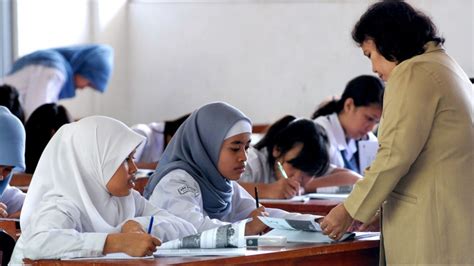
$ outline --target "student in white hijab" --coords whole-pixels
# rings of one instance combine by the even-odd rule
[[[123,252],[133,256],[151,255],[161,240],[166,241],[186,236],[196,232],[191,224],[170,214],[166,211],[155,207],[133,190],[136,168],[133,159],[133,153],[143,138],[119,121],[107,117],[93,116],[61,127],[48,144],[38,164],[26,197],[20,221],[22,233],[15,247],[11,263],[22,263],[22,258],[39,259],[48,259],[101,256],[108,253]],[[145,233],[152,215],[156,218],[150,235]]]
[[[256,217],[260,215],[269,215],[273,217],[294,218],[306,217],[313,220],[316,216],[290,213],[277,209],[266,209],[262,206],[257,209],[254,198],[236,182],[244,172],[247,159],[247,151],[249,147],[252,128],[251,121],[240,111],[234,107],[222,102],[215,102],[203,106],[194,112],[180,127],[167,147],[154,174],[150,178],[144,194],[154,204],[169,211],[193,224],[199,232],[252,217],[255,218],[246,225],[245,235],[257,234],[265,230],[266,226]]]

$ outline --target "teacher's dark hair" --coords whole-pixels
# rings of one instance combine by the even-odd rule
[[[388,0],[375,3],[366,10],[354,27],[352,34],[353,40],[360,45],[365,41],[369,39],[373,40],[379,53],[384,56],[387,60],[398,63],[415,56],[424,53],[425,49],[424,47],[427,42],[432,41],[439,43],[444,43],[444,38],[438,36],[436,27],[429,17],[420,11],[415,9],[406,2],[394,0]]]

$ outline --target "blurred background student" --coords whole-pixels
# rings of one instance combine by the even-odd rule
[[[25,152],[26,168],[25,173],[33,174],[36,168],[37,164],[44,149],[50,140],[62,125],[72,122],[72,120],[68,111],[64,106],[53,103],[43,104],[34,111],[28,119],[25,126],[26,134],[26,148]]]
[[[9,85],[3,84],[5,85],[0,85],[0,106],[4,106],[8,108],[12,114],[16,116],[22,123],[23,125],[25,122],[25,117],[24,112],[19,100],[19,94],[17,90],[13,87]]]
[[[159,160],[164,150],[179,127],[189,116],[191,114],[187,114],[176,119],[162,122],[154,122],[147,124],[138,124],[131,126],[132,130],[146,138],[139,146],[135,154],[135,161],[138,167],[139,168],[152,169],[156,169]]]
[[[106,45],[89,44],[87,45],[79,45],[41,50],[28,54],[15,61],[11,70],[0,82],[14,87],[18,90],[20,97],[19,98],[25,113],[27,119],[36,108],[45,103],[54,103],[61,99],[65,99],[74,97],[76,88],[81,89],[89,87],[101,92],[105,91],[112,71],[113,57],[113,51],[111,47]]]
[[[0,217],[18,218],[25,198],[25,194],[15,187],[11,187],[9,183],[14,172],[24,171],[25,166],[24,156],[25,146],[25,131],[23,126],[19,119],[12,114],[6,107],[0,105]]]
[[[327,134],[329,141],[329,150],[330,162],[338,167],[343,167],[354,171],[360,174],[363,174],[364,169],[360,169],[358,140],[369,140],[376,141],[377,139],[372,131],[380,120],[382,111],[384,88],[383,82],[375,76],[363,75],[355,78],[348,82],[340,98],[331,100],[318,108],[315,112],[312,117],[316,123],[324,128]]]
[[[361,177],[346,170],[330,166],[327,136],[322,127],[307,119],[298,119],[292,115],[287,115],[271,125],[262,139],[254,146],[249,148],[246,169],[238,183],[243,187],[253,196],[256,185],[258,189],[260,198],[290,198],[303,192],[315,192],[319,188],[354,184]],[[288,178],[285,178],[279,168],[278,163],[280,163]]]

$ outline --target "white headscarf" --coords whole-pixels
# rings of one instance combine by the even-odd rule
[[[32,179],[23,207],[20,221],[22,229],[29,225],[29,220],[36,210],[54,206],[58,208],[74,205],[81,213],[81,224],[84,231],[97,232],[110,232],[122,222],[135,216],[135,206],[133,196],[117,197],[110,195],[105,186],[118,168],[126,158],[140,143],[144,138],[134,132],[121,122],[111,118],[99,116],[92,116],[73,123],[62,126],[49,142],[42,155]]]

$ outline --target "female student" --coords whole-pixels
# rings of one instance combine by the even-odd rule
[[[25,194],[15,187],[10,187],[9,183],[12,177],[13,171],[23,171],[25,167],[24,157],[25,143],[25,131],[22,124],[19,119],[12,114],[6,107],[0,105],[0,218],[18,218],[22,206],[25,198]]]
[[[325,129],[329,139],[330,146],[329,150],[331,163],[337,166],[346,168],[362,174],[365,169],[360,169],[358,149],[358,140],[377,140],[372,131],[380,119],[382,111],[382,105],[384,90],[384,85],[381,80],[376,77],[367,75],[361,75],[349,81],[340,99],[331,101],[316,110],[312,117],[316,123],[320,125]]]
[[[466,74],[442,46],[444,39],[438,36],[436,27],[428,16],[403,1],[383,1],[371,5],[354,27],[352,37],[372,63],[372,69],[387,83],[383,111],[383,118],[379,131],[379,151],[370,168],[366,170],[364,179],[358,182],[345,202],[332,209],[321,223],[325,233],[337,240],[354,219],[367,223],[371,221],[378,222],[377,210],[383,205],[382,214],[381,262],[388,265],[435,265],[474,265],[473,189],[474,135],[473,88]]]
[[[25,173],[33,174],[42,153],[49,141],[58,129],[63,125],[71,122],[72,120],[67,110],[64,106],[52,103],[42,105],[35,110],[28,119],[25,126],[26,134],[26,148],[25,152],[26,168]]]
[[[353,185],[360,177],[342,169],[337,169],[329,164],[329,158],[327,150],[327,138],[323,128],[317,125],[313,121],[306,119],[297,119],[293,116],[287,115],[276,122],[270,127],[265,135],[254,147],[249,149],[246,169],[238,183],[253,195],[254,187],[258,186],[260,198],[291,198],[300,192],[300,185],[302,186],[301,192],[306,191],[315,192],[318,187]],[[288,178],[284,176],[278,164],[280,164]],[[312,179],[317,176],[316,180]]]
[[[216,102],[205,105],[194,112],[189,117],[178,130],[165,151],[158,167],[145,188],[145,196],[153,203],[192,223],[199,232],[225,224],[253,217],[253,220],[246,225],[245,235],[256,234],[263,231],[266,227],[257,217],[266,211],[270,216],[287,218],[302,217],[314,219],[314,216],[288,213],[277,209],[266,209],[262,206],[256,209],[255,201],[249,193],[236,182],[245,170],[245,166],[252,128],[250,120],[241,112],[232,106],[221,102]]]
[[[27,119],[36,108],[45,103],[53,103],[59,100],[74,97],[76,88],[81,89],[87,87],[91,87],[98,91],[103,92],[105,91],[112,69],[113,52],[111,47],[104,45],[78,45],[37,51],[24,56],[15,61],[11,70],[8,75],[4,77],[2,83],[14,86],[18,91],[20,95],[20,101],[24,110]]]
[[[160,241],[167,241],[195,233],[194,227],[189,223],[153,206],[134,190],[134,174],[137,169],[133,161],[133,154],[135,149],[143,139],[121,122],[107,117],[93,116],[62,126],[48,144],[39,162],[28,191],[20,220],[22,233],[15,247],[11,263],[21,263],[23,258],[38,259],[50,259],[80,257],[93,257],[115,252],[124,252],[132,256],[151,255]],[[151,216],[155,217],[151,235],[144,233],[151,220]]]

